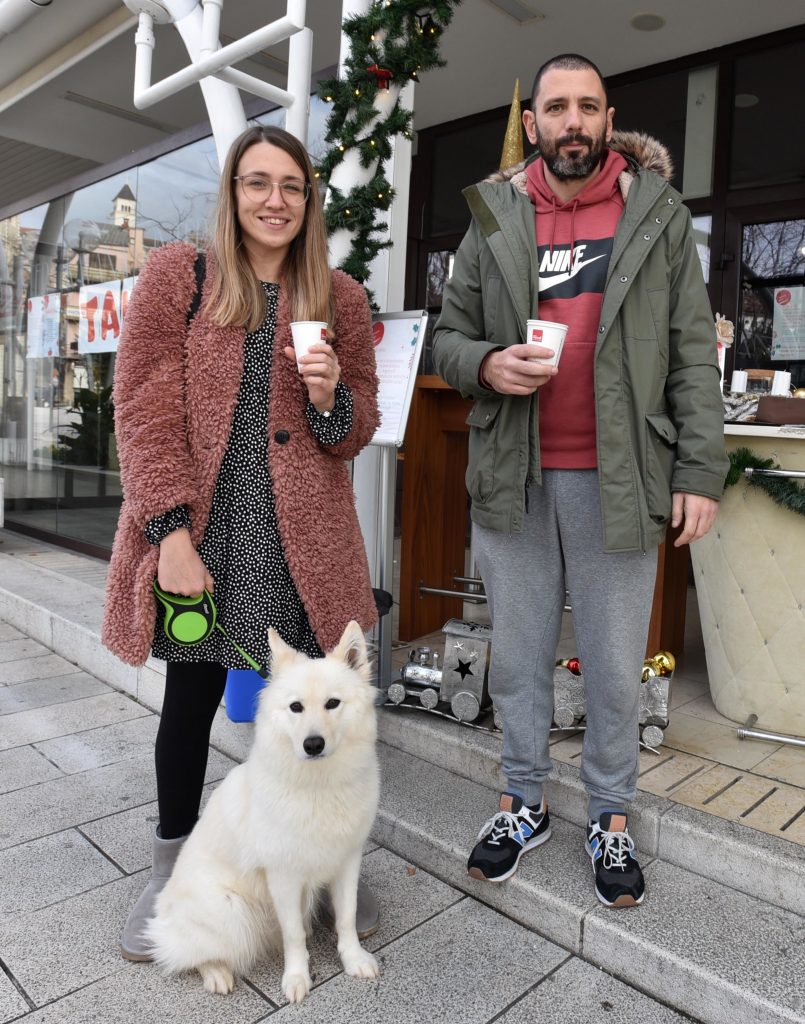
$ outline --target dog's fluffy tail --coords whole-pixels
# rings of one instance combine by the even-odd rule
[[[216,895],[209,893],[194,902],[184,901],[162,909],[146,925],[144,934],[154,960],[164,973],[172,974],[196,968],[205,963],[223,962],[236,974],[243,974],[271,940],[276,929],[276,920],[268,908],[255,905],[238,894],[222,892]]]

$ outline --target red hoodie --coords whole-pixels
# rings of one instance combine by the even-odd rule
[[[527,190],[536,212],[536,234],[539,257],[539,305],[537,318],[569,325],[559,365],[559,373],[539,390],[540,464],[545,468],[580,469],[597,468],[593,360],[604,289],[615,232],[625,204],[616,179],[628,166],[623,156],[609,149],[599,174],[569,202],[561,203],[545,179],[543,162],[540,158],[527,167]]]

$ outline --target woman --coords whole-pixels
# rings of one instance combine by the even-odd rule
[[[369,630],[377,617],[346,464],[369,442],[378,424],[377,388],[369,309],[363,288],[341,272],[328,270],[323,210],[308,155],[296,138],[276,127],[252,127],[235,140],[222,173],[213,242],[206,255],[200,309],[191,317],[197,290],[196,248],[180,242],[152,252],[130,301],[117,361],[114,393],[116,431],[124,496],[109,574],[103,641],[122,660],[141,665],[150,654],[167,661],[165,698],[155,747],[160,822],[153,839],[153,875],[123,928],[122,953],[129,960],[150,959],[139,933],[199,812],[212,720],[223,695],[227,669],[249,666],[219,631],[192,647],[176,645],[164,634],[151,587],[155,576],[163,590],[187,596],[213,591],[221,622],[232,639],[261,664],[268,664],[267,629],[273,625],[286,642],[313,657],[334,646],[350,618]],[[329,337],[297,362],[291,342],[291,321],[325,320]],[[359,893],[359,932],[375,929],[378,908],[363,885]]]

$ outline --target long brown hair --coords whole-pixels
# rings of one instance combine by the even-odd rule
[[[283,269],[283,285],[287,289],[292,320],[323,320],[332,326],[330,286],[326,232],[321,199],[310,158],[304,146],[290,133],[276,126],[253,126],[241,134],[230,147],[221,176],[215,216],[212,248],[216,258],[214,275],[207,313],[214,323],[223,326],[245,326],[248,331],[256,330],[262,322],[265,312],[265,295],[248,259],[237,214],[235,191],[239,183],[233,179],[241,158],[250,147],[264,141],[288,153],[299,167],[310,190],[301,231],[291,243]]]

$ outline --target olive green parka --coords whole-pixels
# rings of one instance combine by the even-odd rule
[[[615,133],[609,147],[623,154],[630,166],[618,179],[626,204],[617,228],[605,286],[594,359],[596,439],[605,551],[647,550],[662,540],[671,512],[672,492],[685,492],[720,499],[727,467],[714,324],[687,208],[669,182],[672,167],[665,148],[641,133]],[[538,417],[539,392],[525,396],[504,395],[483,387],[478,380],[479,365],[489,352],[525,341],[525,321],[538,316],[538,263],[534,208],[527,195],[524,165],[464,190],[473,220],[458,250],[434,336],[433,356],[436,370],[448,384],[475,401],[467,419],[470,429],[467,481],[473,522],[494,530],[515,534],[522,530],[527,486],[541,481]]]

